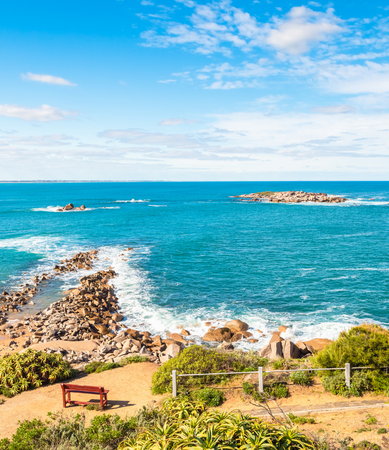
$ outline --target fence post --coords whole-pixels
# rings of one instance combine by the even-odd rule
[[[172,397],[176,397],[177,395],[177,375],[176,370],[172,370],[172,380],[173,384],[172,393]]]
[[[258,378],[259,386],[258,384],[259,389],[259,393],[263,393],[263,368],[264,367],[260,366],[258,368]]]
[[[346,363],[345,366],[345,380],[347,388],[350,389],[351,385],[351,372],[350,363]]]

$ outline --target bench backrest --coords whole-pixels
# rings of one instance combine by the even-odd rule
[[[76,390],[80,390],[87,391],[93,393],[97,393],[104,392],[104,388],[102,387],[92,386],[86,385],[66,384],[62,383],[61,385],[62,389]]]

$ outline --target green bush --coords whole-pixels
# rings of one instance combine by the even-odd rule
[[[315,418],[311,417],[301,416],[296,416],[292,413],[289,413],[288,416],[293,423],[296,424],[315,424],[316,422]]]
[[[225,401],[225,398],[223,394],[220,390],[213,388],[204,388],[191,392],[191,397],[195,400],[201,401],[207,405],[207,406],[216,407]]]
[[[258,386],[252,383],[248,382],[244,382],[242,388],[243,386],[243,391],[246,395],[250,396],[255,400],[259,402],[263,402],[270,398],[285,398],[289,395],[288,387],[284,384],[275,382],[267,386],[264,386],[264,394],[258,392]]]
[[[292,383],[295,384],[299,385],[308,386],[312,384],[312,376],[311,374],[307,372],[300,371],[298,372],[292,372],[289,378]]]
[[[366,375],[360,375],[361,381],[358,385],[357,378],[353,373],[354,386],[353,390],[360,393],[366,390],[372,390],[376,392],[385,392],[389,387],[389,377],[380,369],[389,365],[389,330],[383,328],[377,325],[369,324],[365,324],[351,328],[348,332],[342,332],[337,340],[333,342],[318,353],[312,360],[315,367],[321,367],[325,368],[336,367],[344,367],[346,363],[350,363],[351,367],[372,367],[373,370],[362,372]],[[320,375],[326,378],[330,378],[335,375],[327,372]]]
[[[377,419],[369,414],[368,414],[366,419],[365,422],[366,424],[373,425],[377,423]]]
[[[377,434],[385,434],[387,433],[387,429],[385,428],[380,428],[377,430]]]
[[[222,372],[235,371],[239,372],[246,371],[256,371],[260,365],[264,365],[269,361],[265,358],[261,358],[253,353],[233,352],[224,353],[216,350],[194,345],[186,348],[178,355],[165,363],[153,374],[152,383],[152,394],[163,394],[172,390],[172,370],[176,370],[178,374],[218,373]],[[199,386],[216,383],[226,380],[228,376],[221,376],[187,377],[178,378],[180,390],[191,386]]]
[[[7,355],[0,358],[0,392],[7,397],[15,395],[21,392],[32,388],[36,388],[46,384],[57,382],[72,377],[76,372],[71,367],[69,363],[58,353],[50,354],[40,351],[29,349],[22,353],[16,353],[12,355]]]
[[[111,370],[117,368],[122,367],[129,364],[145,362],[150,361],[148,357],[139,356],[135,355],[137,356],[132,356],[124,358],[118,363],[106,363],[99,361],[95,361],[90,363],[85,366],[85,371],[90,374],[93,373],[100,373],[107,370]]]
[[[365,440],[358,443],[359,444],[354,444],[349,447],[352,450],[379,450],[382,448],[377,444],[375,444]]]
[[[335,395],[342,395],[346,397],[354,396],[359,397],[364,392],[370,389],[370,378],[368,372],[357,371],[353,372],[351,376],[351,382],[350,389],[347,388],[345,381],[345,376],[344,372],[339,371],[326,376],[322,379],[322,383],[325,390],[330,392]]]

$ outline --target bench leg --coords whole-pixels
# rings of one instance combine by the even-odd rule
[[[63,407],[66,408],[66,396],[64,388],[63,391]]]
[[[104,406],[103,401],[103,394],[104,393],[100,392],[100,405],[102,410]]]

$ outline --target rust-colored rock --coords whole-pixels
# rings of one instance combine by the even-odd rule
[[[284,340],[280,335],[282,333],[278,332],[272,332],[272,336],[269,342],[269,344],[271,344],[275,342],[280,342]]]
[[[230,329],[226,328],[218,328],[214,330],[210,330],[201,338],[205,341],[210,342],[217,342],[230,341],[230,340],[232,336]]]
[[[319,351],[323,349],[327,346],[332,343],[332,340],[323,338],[317,338],[307,341],[304,342],[305,345],[310,346],[316,351]]]
[[[124,318],[124,316],[123,315],[119,313],[116,313],[112,315],[112,319],[116,322],[119,322],[123,320]]]
[[[182,329],[180,333],[181,335],[186,336],[190,336],[191,334],[188,330]]]
[[[236,333],[244,331],[247,331],[249,327],[250,326],[246,323],[237,319],[228,322],[225,324],[225,328],[229,328],[232,333]]]
[[[279,331],[281,332],[285,332],[289,327],[284,325],[282,325],[279,327]]]

